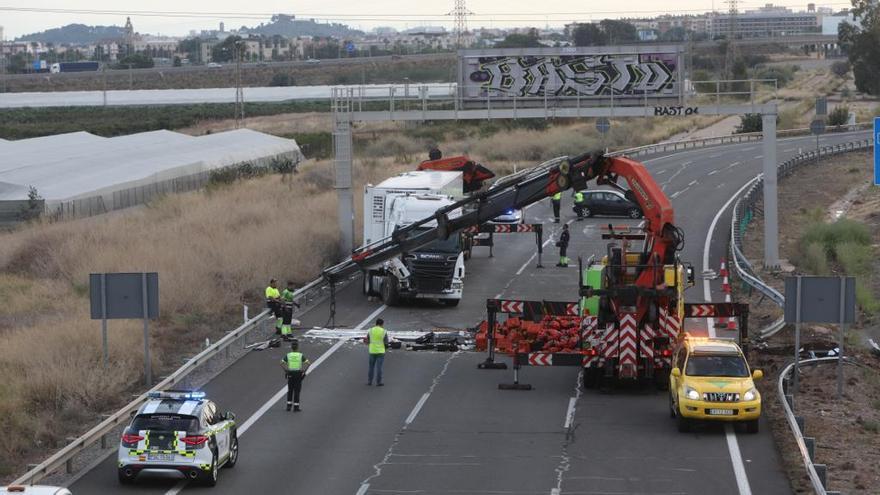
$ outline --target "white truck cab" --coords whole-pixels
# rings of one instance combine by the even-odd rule
[[[465,272],[463,252],[460,235],[454,235],[447,239],[439,239],[411,252],[406,252],[399,256],[366,270],[364,275],[364,292],[369,295],[380,295],[386,304],[394,305],[405,299],[436,299],[451,307],[457,305],[462,296]],[[375,186],[367,184],[365,191],[364,247],[393,235],[395,230],[431,217],[439,209],[450,205],[463,197],[462,177],[460,172],[413,171],[390,178]],[[437,225],[434,221],[423,224],[426,229]],[[461,212],[452,212],[452,218]]]

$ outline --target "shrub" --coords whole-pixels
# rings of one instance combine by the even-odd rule
[[[849,62],[845,61],[837,61],[832,64],[831,68],[831,72],[838,77],[843,79],[847,78],[851,68]]]
[[[850,110],[848,106],[844,105],[841,105],[836,107],[829,113],[828,118],[828,125],[835,126],[839,126],[844,125],[848,122]]]
[[[858,222],[847,219],[841,219],[833,223],[817,223],[808,227],[801,239],[801,244],[807,244],[816,243],[820,244],[829,256],[835,256],[835,249],[837,245],[845,243],[853,243],[863,245],[868,245],[872,242],[870,232],[866,226]]]
[[[741,116],[741,124],[736,127],[736,133],[747,133],[762,132],[762,114],[746,114]]]
[[[828,260],[825,250],[821,244],[815,242],[807,244],[802,248],[801,259],[801,263],[808,272],[815,275],[825,275],[829,273]]]
[[[311,159],[323,159],[331,157],[333,153],[333,145],[332,134],[329,132],[315,132],[311,133],[303,133],[293,134],[285,137],[294,139],[300,147],[304,155]]]
[[[285,87],[294,85],[293,81],[289,74],[285,73],[275,73],[272,78],[269,84],[270,87]]]

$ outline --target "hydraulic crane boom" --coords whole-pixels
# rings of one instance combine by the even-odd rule
[[[562,157],[547,161],[538,166],[500,179],[489,189],[437,210],[433,216],[395,230],[391,236],[359,249],[348,259],[323,271],[323,276],[330,282],[336,282],[362,269],[377,265],[402,253],[416,249],[438,239],[445,239],[464,228],[483,224],[512,208],[522,208],[570,188],[585,189],[591,180],[617,187],[617,179],[624,176],[629,186],[628,196],[640,204],[646,219],[645,231],[649,234],[648,245],[657,262],[662,264],[674,256],[678,231],[673,225],[673,212],[670,203],[642,164],[624,157],[612,157],[586,153],[572,157]],[[653,286],[654,280],[648,281],[646,275],[645,286]],[[457,216],[451,215],[457,211],[463,212]]]

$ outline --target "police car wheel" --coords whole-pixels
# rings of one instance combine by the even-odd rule
[[[629,217],[633,219],[637,219],[642,217],[642,213],[639,209],[635,208],[631,208],[628,213]]]
[[[583,207],[582,210],[582,215],[585,217],[592,217],[593,215],[592,211],[587,207]]]
[[[237,436],[233,435],[230,445],[229,457],[223,467],[226,468],[233,468],[237,462],[239,451],[239,446]]]
[[[130,468],[118,468],[118,479],[119,483],[125,485],[131,484],[134,482],[135,474],[127,474],[126,471],[133,473]]]
[[[203,473],[203,484],[207,486],[216,486],[219,474],[218,465],[218,461],[217,456],[215,451],[212,457],[212,461],[210,470]]]

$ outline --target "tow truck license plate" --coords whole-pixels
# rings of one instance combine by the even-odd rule
[[[709,414],[712,415],[733,415],[734,411],[731,409],[709,409]]]
[[[148,453],[148,460],[153,461],[174,461],[174,454],[154,453]]]

